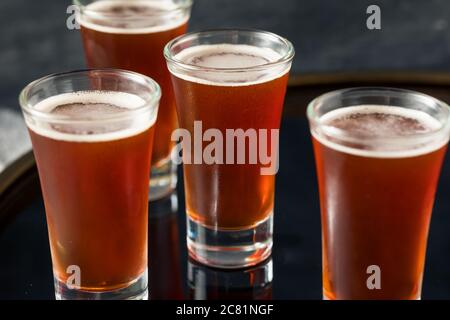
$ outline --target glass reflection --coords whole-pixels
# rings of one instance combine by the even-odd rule
[[[180,248],[178,230],[178,197],[176,192],[173,193],[161,199],[155,201],[149,202],[149,298],[153,300],[175,300],[184,298],[183,287],[181,277]]]
[[[191,259],[188,260],[188,278],[189,298],[195,300],[267,300],[272,299],[272,291],[273,267],[272,258],[270,258],[260,264],[246,269],[231,270],[210,268],[200,264]]]

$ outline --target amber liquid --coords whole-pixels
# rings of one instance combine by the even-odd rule
[[[259,163],[255,164],[238,164],[232,164],[184,164],[184,177],[187,212],[190,218],[206,226],[227,230],[250,228],[267,218],[273,210],[275,175],[261,175],[260,169],[264,166]],[[266,82],[244,86],[231,86],[209,85],[189,81],[173,76],[174,91],[177,99],[177,111],[180,127],[188,130],[194,138],[194,121],[198,120],[202,121],[203,132],[210,128],[215,128],[221,131],[222,135],[226,137],[226,129],[279,129],[288,76],[287,73],[280,77]],[[271,135],[267,142],[267,148],[270,152]],[[223,154],[226,154],[224,142]],[[205,141],[203,148],[209,144]],[[195,148],[191,145],[192,153]]]
[[[334,150],[313,138],[320,194],[322,227],[323,265],[323,289],[325,299],[416,299],[420,298],[428,231],[438,177],[447,146],[427,154],[402,158],[382,158],[358,156]],[[376,265],[380,267],[381,289],[368,289],[366,282],[370,275],[366,272],[369,265]]]
[[[148,176],[143,172],[149,172],[154,129],[152,127],[136,135],[116,140],[100,142],[78,142],[54,140],[30,130],[34,153],[36,159],[45,204],[54,274],[59,281],[65,282],[70,275],[66,272],[68,267],[72,265],[80,266],[81,274],[81,290],[106,291],[124,287],[136,279],[145,271],[147,266]]]
[[[162,91],[157,120],[155,126],[155,139],[152,154],[153,166],[162,165],[168,158],[175,142],[171,141],[171,136],[172,132],[177,126],[177,121],[175,108],[175,104],[170,76],[163,53],[163,49],[167,42],[180,35],[185,33],[187,28],[187,22],[174,28],[159,32],[138,34],[134,33],[117,33],[101,32],[97,30],[87,28],[81,24],[81,31],[86,59],[87,63],[90,68],[117,68],[134,71],[148,76],[155,80],[160,86]]]

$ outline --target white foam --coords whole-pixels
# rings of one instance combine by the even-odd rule
[[[262,65],[280,60],[282,58],[280,54],[272,49],[240,44],[230,44],[225,43],[221,44],[192,46],[181,51],[174,56],[175,59],[189,65],[194,65],[207,68],[223,69],[224,70],[206,71],[199,71],[201,70],[179,72],[176,67],[169,64],[169,68],[172,73],[178,77],[188,81],[209,85],[228,86],[247,86],[271,81],[280,77],[287,73],[290,68],[290,64],[284,64],[277,66],[271,67],[266,70],[251,70],[240,72],[230,72],[230,69],[245,68],[249,68]]]
[[[103,125],[101,116],[97,117],[91,115],[83,117],[82,113],[79,118],[72,115],[68,116],[69,120],[73,120],[74,124],[57,124],[64,129],[66,125],[70,131],[71,126],[76,129],[83,128],[94,130],[99,127],[99,133],[82,133],[78,132],[76,133],[61,131],[56,128],[54,123],[34,117],[25,117],[29,129],[40,135],[56,140],[72,141],[77,142],[95,142],[117,140],[136,135],[146,130],[154,124],[156,120],[156,112],[151,112],[129,117],[127,118],[127,111],[123,111],[125,120],[120,119]],[[51,111],[59,106],[69,104],[107,104],[122,108],[131,109],[135,109],[144,105],[145,101],[139,96],[132,94],[123,92],[101,91],[79,91],[81,92],[66,93],[50,97],[43,100],[34,106],[35,110],[47,113],[51,116]]]
[[[190,14],[189,9],[175,14],[169,14],[179,8],[172,2],[167,1],[137,0],[105,0],[94,2],[86,6],[85,10],[97,12],[106,12],[113,7],[120,5],[126,7],[131,4],[141,6],[154,11],[154,14],[149,15],[144,12],[142,15],[136,14],[136,20],[124,22],[114,17],[114,13],[108,13],[113,17],[108,20],[104,18],[95,20],[95,18],[83,13],[78,16],[78,23],[84,27],[90,29],[105,33],[124,34],[145,34],[161,32],[174,29],[184,24],[188,21]]]
[[[449,139],[448,130],[439,130],[443,128],[439,121],[423,111],[394,106],[372,105],[360,105],[336,109],[327,113],[320,118],[320,125],[330,125],[333,120],[350,116],[353,114],[373,114],[373,113],[399,116],[416,120],[426,130],[420,131],[411,130],[410,134],[406,131],[401,133],[394,128],[390,133],[387,124],[382,128],[371,127],[369,123],[365,127],[369,136],[373,134],[373,138],[378,138],[377,142],[379,145],[370,144],[370,149],[362,149],[348,146],[332,141],[319,132],[312,130],[311,132],[315,139],[324,145],[332,149],[349,154],[366,157],[381,158],[405,158],[423,155],[437,150],[447,144]],[[436,132],[431,139],[412,141],[407,138],[416,139],[422,133],[431,133]],[[407,142],[407,146],[400,143],[393,148],[391,144],[387,149],[385,144],[393,142],[389,140],[398,138]],[[370,139],[365,141],[369,145]],[[391,125],[395,125],[394,120]]]

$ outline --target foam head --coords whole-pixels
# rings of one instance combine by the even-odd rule
[[[289,66],[281,66],[281,68],[267,68],[267,70],[249,71],[242,70],[239,72],[226,72],[232,69],[242,69],[263,66],[269,63],[277,61],[281,59],[281,55],[277,52],[269,48],[263,48],[250,45],[236,44],[218,44],[214,45],[200,45],[184,49],[174,56],[175,59],[185,64],[206,68],[215,68],[213,72],[208,71],[204,72],[200,70],[195,72],[186,73],[182,73],[173,68],[170,70],[178,77],[189,81],[211,85],[234,86],[242,86],[267,82],[280,77],[289,71]]]
[[[57,106],[49,112],[52,114],[63,115],[76,119],[77,118],[84,118],[88,117],[92,118],[99,117],[109,114],[114,114],[126,111],[128,109],[111,104],[105,103],[94,103],[88,102],[84,103],[74,102]]]
[[[362,105],[336,109],[320,117],[320,124],[332,129],[337,129],[348,137],[352,137],[352,141],[359,141],[342,145],[339,141],[339,134],[330,134],[326,137],[320,135],[313,131],[313,135],[324,144],[331,148],[345,152],[363,156],[384,157],[403,157],[424,154],[438,149],[448,142],[448,137],[444,134],[426,143],[416,137],[430,133],[437,132],[442,126],[439,121],[423,111],[400,107],[373,105]]]
[[[84,27],[101,32],[107,33],[124,34],[141,34],[161,32],[173,29],[186,23],[189,18],[189,10],[176,10],[179,8],[171,1],[139,0],[107,0],[103,1],[97,1],[87,5],[84,12],[79,16],[78,21]]]
[[[122,92],[100,91],[81,91],[83,92],[68,93],[62,94],[45,99],[35,105],[34,109],[41,112],[48,113],[50,117],[49,121],[31,119],[27,119],[27,124],[30,129],[36,133],[57,140],[61,140],[85,142],[94,142],[120,139],[137,134],[149,128],[157,120],[155,115],[152,120],[149,114],[147,119],[143,115],[129,116],[130,111],[144,105],[145,101],[137,95]],[[110,115],[123,115],[123,117],[117,117],[111,118]],[[56,120],[52,120],[51,115],[54,115]]]

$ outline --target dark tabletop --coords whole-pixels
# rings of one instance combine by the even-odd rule
[[[280,167],[276,181],[274,246],[272,260],[255,269],[230,272],[196,266],[195,271],[204,275],[208,281],[189,283],[185,235],[185,217],[183,191],[182,170],[179,166],[179,181],[177,191],[172,197],[149,205],[150,290],[154,298],[163,299],[199,297],[230,297],[237,290],[239,297],[272,297],[276,299],[321,299],[321,269],[320,216],[313,154],[307,122],[303,114],[305,103],[313,96],[337,87],[354,85],[352,82],[338,85],[319,85],[288,88],[285,107],[286,115],[282,121],[280,140]],[[31,299],[48,299],[53,297],[51,264],[44,210],[35,168],[33,166],[25,184],[18,179],[25,191],[17,189],[14,213],[9,222],[0,229],[0,299],[22,298]],[[450,203],[447,196],[450,192],[450,157],[446,158],[443,167],[430,229],[422,298],[427,299],[448,299],[450,295],[450,235],[448,231],[450,224]],[[443,99],[450,100],[449,86],[417,86],[405,85],[405,87],[427,92]],[[273,282],[262,282],[260,287],[248,287],[248,274],[257,274],[259,278],[269,278],[267,265],[273,264]],[[171,203],[173,209],[167,207],[167,202]],[[0,196],[0,211],[2,205]]]
[[[305,73],[414,70],[450,72],[450,35],[448,21],[450,2],[443,0],[414,0],[376,1],[382,12],[382,30],[370,31],[365,27],[366,9],[372,1],[358,0],[335,1],[257,0],[196,0],[190,25],[191,30],[216,27],[251,27],[269,30],[285,36],[294,43],[297,52],[292,73],[300,78]],[[318,88],[312,85],[299,91],[294,87],[289,88],[281,130],[280,165],[276,188],[274,249],[272,260],[253,270],[234,273],[194,266],[196,271],[208,275],[210,288],[197,287],[191,295],[201,297],[203,292],[243,292],[257,297],[261,294],[278,299],[321,299],[321,260],[319,207],[313,156],[308,128],[304,113],[306,102],[317,94],[336,87],[323,85]],[[18,112],[17,97],[19,91],[26,83],[49,73],[85,67],[79,33],[65,28],[67,1],[1,0],[0,5],[0,169],[28,150],[29,144],[23,123]],[[51,264],[43,205],[36,176],[25,183],[36,192],[21,202],[11,219],[0,230],[0,299],[22,298],[35,299],[53,298]],[[154,298],[178,298],[189,297],[188,272],[185,238],[185,220],[182,184],[180,179],[178,186],[178,210],[170,210],[162,204],[150,204],[150,249],[155,242],[161,250],[150,250],[150,287]],[[450,160],[447,156],[442,173],[430,230],[422,298],[429,299],[450,298],[450,203],[447,199],[450,192]],[[273,263],[273,283],[263,283],[262,293],[253,288],[246,291],[246,274],[271,272],[267,266]],[[427,86],[413,87],[450,101],[448,86],[444,84],[433,88]],[[236,278],[241,280],[227,282],[229,287],[222,288],[223,279]],[[364,84],[356,80],[341,84],[346,86]]]
[[[320,215],[317,201],[313,158],[310,146],[309,135],[305,119],[298,119],[286,119],[283,124],[281,139],[280,169],[277,177],[275,215],[274,253],[272,257],[274,269],[274,282],[263,284],[273,286],[273,297],[280,299],[321,299]],[[0,234],[0,299],[22,298],[33,299],[46,299],[53,298],[53,287],[50,255],[43,203],[39,190],[35,197],[30,198],[30,203],[24,206]],[[178,190],[171,198],[177,198],[178,210],[168,210],[166,206],[160,204],[169,201],[165,199],[149,205],[150,291],[153,285],[158,291],[150,294],[160,298],[188,298],[187,259],[185,235],[185,220],[182,176],[180,167]],[[228,292],[245,287],[245,281],[228,283]],[[208,272],[216,272],[216,278],[227,277],[227,271],[204,268]],[[179,290],[167,290],[168,283]],[[38,190],[38,183],[36,179],[33,183]],[[290,144],[296,140],[295,147]],[[244,274],[247,270],[236,272]],[[216,286],[213,280],[210,286]],[[177,278],[178,283],[172,283]]]

